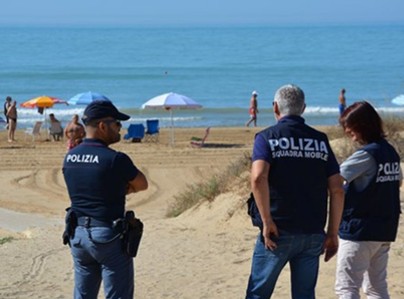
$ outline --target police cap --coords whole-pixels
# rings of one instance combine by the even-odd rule
[[[107,117],[111,117],[117,120],[129,120],[130,116],[120,112],[113,104],[111,101],[105,100],[97,100],[90,103],[86,108],[83,114],[82,120],[84,124],[88,124],[89,122]]]

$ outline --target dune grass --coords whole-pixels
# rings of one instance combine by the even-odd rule
[[[246,171],[249,171],[251,162],[251,155],[245,152],[242,157],[229,164],[225,170],[219,174],[216,174],[212,176],[205,181],[187,186],[186,190],[174,197],[174,202],[170,205],[166,214],[169,217],[176,217],[188,209],[204,201],[212,201],[220,194],[228,191],[231,189],[236,178],[240,177],[240,175]]]
[[[14,238],[10,236],[6,237],[4,237],[0,238],[0,245],[2,245],[6,243],[11,242],[13,239],[14,241]]]
[[[176,217],[188,209],[204,201],[212,201],[220,194],[233,189],[235,184],[240,184],[238,179],[242,173],[250,170],[251,162],[251,157],[249,153],[245,153],[242,157],[230,164],[225,171],[210,177],[205,181],[187,186],[186,190],[174,197],[174,202],[170,205],[166,214],[169,217]],[[400,154],[401,160],[404,160],[404,119],[397,117],[383,117],[384,129],[388,139]],[[328,126],[319,129],[328,135],[329,140],[347,137],[340,126]],[[355,147],[344,145],[344,150],[340,151],[341,155],[337,157],[340,162],[346,159],[353,151]],[[250,185],[247,179],[244,187]]]
[[[398,152],[400,156],[402,161],[404,160],[404,138],[403,134],[404,130],[404,118],[395,116],[387,116],[381,115],[383,120],[383,128],[386,135],[387,140],[393,145]],[[330,141],[331,140],[346,137],[343,131],[341,126],[328,126],[330,127],[325,127],[320,130],[326,133]],[[350,150],[347,150],[346,153],[342,159],[346,159],[351,153]]]

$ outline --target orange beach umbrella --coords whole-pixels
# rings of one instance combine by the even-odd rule
[[[21,107],[28,108],[50,108],[54,106],[52,105],[59,103],[63,103],[67,104],[67,102],[55,97],[47,96],[43,95],[29,100],[20,104]]]

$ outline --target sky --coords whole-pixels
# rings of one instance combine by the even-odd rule
[[[66,1],[54,0],[0,0],[0,25],[142,25],[164,26],[169,25],[287,25],[310,24],[404,24],[404,0],[281,0],[148,0],[70,0]]]

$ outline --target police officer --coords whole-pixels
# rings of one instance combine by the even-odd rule
[[[360,101],[351,105],[345,110],[340,119],[341,126],[349,137],[361,146],[340,165],[341,173],[346,182],[345,202],[343,216],[339,232],[340,240],[340,246],[338,253],[335,290],[339,298],[360,298],[360,288],[363,287],[363,291],[368,298],[390,298],[388,290],[387,277],[388,254],[391,244],[396,238],[401,210],[400,203],[400,187],[402,183],[402,170],[400,166],[400,156],[394,148],[385,138],[382,120],[372,105],[365,101]]]
[[[110,149],[109,145],[118,142],[120,138],[121,120],[128,120],[129,116],[118,111],[111,101],[102,100],[93,102],[86,107],[82,119],[86,129],[87,138],[78,146],[69,151],[64,160],[63,172],[71,203],[71,210],[77,218],[77,225],[70,239],[71,252],[74,263],[75,277],[74,298],[97,298],[101,282],[103,279],[105,298],[133,298],[134,290],[134,270],[133,259],[123,252],[120,227],[114,227],[113,221],[124,217],[125,211],[125,196],[130,193],[137,192],[147,189],[148,185],[147,180],[142,172],[137,168],[126,154]]]
[[[317,280],[320,254],[325,250],[325,261],[329,260],[336,253],[338,246],[338,231],[343,205],[343,196],[342,179],[339,173],[339,166],[331,149],[326,135],[306,125],[301,115],[305,108],[305,99],[303,91],[295,85],[285,85],[276,92],[273,104],[273,108],[277,124],[258,133],[255,139],[252,159],[251,180],[252,190],[262,223],[261,230],[256,242],[246,298],[270,298],[273,292],[278,277],[285,264],[289,262],[291,271],[292,298],[315,298],[314,290]],[[326,235],[324,229],[327,218],[327,202],[328,192],[330,196],[330,211]]]

